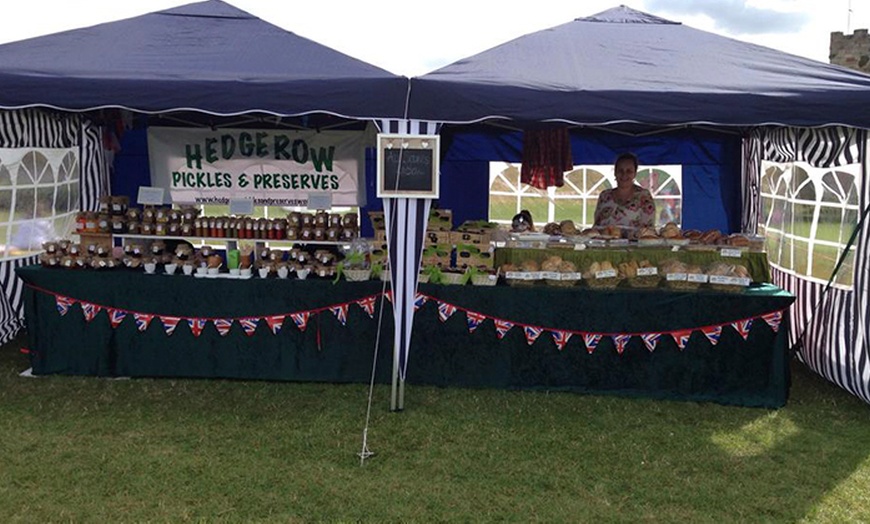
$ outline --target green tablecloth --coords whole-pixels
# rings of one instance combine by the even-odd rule
[[[514,248],[497,248],[494,254],[494,262],[497,267],[506,263],[519,264],[527,260],[543,261],[550,256],[556,255],[575,264],[580,271],[594,261],[608,260],[615,264],[633,260],[640,261],[645,259],[656,265],[665,260],[675,258],[687,263],[703,267],[716,262],[724,262],[742,264],[747,268],[754,282],[771,282],[767,253],[743,251],[741,258],[722,257],[719,251],[693,251],[682,249],[675,252],[668,247],[637,247],[635,248],[590,248],[578,251],[560,248],[538,249]]]
[[[439,286],[420,285],[420,292],[432,298],[416,314],[408,370],[407,383],[470,387],[537,388],[709,401],[739,405],[777,407],[784,404],[788,395],[787,316],[777,334],[761,321],[755,322],[746,341],[729,328],[723,330],[719,344],[713,346],[701,332],[695,332],[686,348],[680,351],[669,337],[663,337],[652,353],[634,336],[620,356],[607,336],[590,355],[577,335],[559,352],[547,331],[529,347],[521,329],[515,326],[501,341],[496,337],[492,317],[553,329],[625,333],[674,330],[729,322],[783,309],[794,297],[772,286],[757,287],[739,295],[709,292],[597,291],[579,288]],[[366,383],[370,376],[378,323],[353,302],[380,292],[381,282],[340,283],[268,279],[232,280],[153,275],[124,270],[104,272],[51,270],[33,266],[17,270],[25,282],[25,312],[34,374],[54,373],[109,376],[204,377]],[[223,337],[210,324],[195,338],[184,320],[169,337],[158,318],[142,333],[129,315],[113,330],[104,311],[87,323],[78,304],[62,317],[58,312],[55,294],[112,308],[186,317],[213,318],[273,315],[317,309],[334,304],[350,303],[345,327],[327,310],[313,316],[303,333],[288,318],[279,334],[274,336],[264,321],[250,337],[237,324]],[[377,382],[390,381],[392,316],[387,303],[377,366]],[[470,334],[463,309],[483,313],[488,319]],[[461,308],[445,322],[438,319],[438,300]]]

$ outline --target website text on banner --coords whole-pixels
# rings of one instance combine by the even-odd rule
[[[174,203],[205,204],[228,204],[230,199],[253,198],[255,205],[307,206],[310,194],[330,194],[334,206],[361,206],[360,191],[365,189],[360,179],[365,146],[364,133],[344,131],[302,131],[239,129],[218,129],[153,127],[147,132],[152,186],[165,188]]]

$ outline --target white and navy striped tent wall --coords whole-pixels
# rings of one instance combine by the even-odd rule
[[[414,306],[425,234],[432,199],[390,198],[385,200],[384,205],[388,251],[390,263],[394,318],[394,365],[398,370],[400,378],[404,381],[406,375],[413,324]],[[441,126],[435,122],[415,120],[381,120],[376,123],[382,133],[399,134],[436,135]]]
[[[0,111],[0,147],[9,148],[37,147],[54,148],[80,147],[80,204],[82,210],[98,210],[100,195],[108,193],[108,166],[103,153],[101,129],[79,115],[59,113],[36,109]],[[37,255],[0,261],[0,282],[3,292],[0,296],[0,344],[5,343],[15,336],[23,326],[22,282],[15,274],[15,268],[37,263]]]
[[[830,287],[772,267],[772,276],[775,284],[795,294],[797,299],[791,310],[791,343],[797,347],[799,358],[817,373],[867,402],[870,402],[870,348],[867,337],[870,332],[870,319],[867,315],[870,269],[867,255],[870,248],[870,232],[865,224],[856,241],[854,285],[851,290]],[[779,162],[804,161],[816,167],[832,167],[860,162],[862,166],[860,209],[864,210],[870,203],[870,178],[868,172],[866,132],[852,128],[833,127],[820,129],[788,128],[761,130],[753,136],[761,147],[761,157],[756,157],[755,176],[760,176],[761,159]],[[760,212],[760,198],[757,194],[744,201],[745,208],[744,215]],[[757,179],[753,187],[760,185]]]

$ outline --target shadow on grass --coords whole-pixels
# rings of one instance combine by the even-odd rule
[[[123,515],[130,520],[474,521],[629,522],[800,521],[861,521],[870,515],[866,494],[870,477],[870,421],[866,405],[794,362],[791,400],[780,410],[740,408],[709,404],[537,392],[409,387],[405,413],[387,413],[388,388],[377,387],[369,445],[378,454],[361,468],[357,459],[367,386],[169,379],[120,381],[82,377],[19,378],[16,374],[29,367],[19,339],[0,349],[0,415],[2,419],[0,491],[9,495],[0,512],[2,519],[91,520]]]

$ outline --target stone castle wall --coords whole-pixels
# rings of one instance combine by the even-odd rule
[[[861,72],[870,74],[870,36],[867,29],[859,29],[854,31],[852,35],[846,35],[842,32],[832,32],[830,44],[830,63],[850,68]]]

